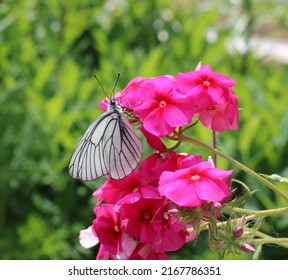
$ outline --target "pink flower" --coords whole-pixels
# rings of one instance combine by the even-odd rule
[[[143,86],[146,82],[148,79],[141,77],[136,77],[132,79],[131,79],[127,85],[121,92],[121,97],[119,98],[122,106],[133,109],[141,104],[141,100],[143,93]]]
[[[210,107],[198,110],[199,115],[199,119],[204,126],[216,131],[221,132],[228,129],[234,130],[238,129],[238,100],[236,96],[232,90],[229,90],[228,99],[220,99],[218,104],[212,105]]]
[[[159,190],[160,194],[166,197],[180,206],[193,207],[201,205],[205,201],[218,202],[228,194],[229,190],[229,186],[225,180],[232,175],[232,171],[226,171],[212,167],[210,162],[202,162],[184,169],[180,169],[174,172],[170,172],[166,171],[161,175],[159,183]]]
[[[141,125],[140,130],[143,134],[145,137],[148,144],[155,150],[160,152],[166,149],[167,149],[165,145],[161,140],[160,138],[152,134],[145,129],[142,124],[142,127]]]
[[[156,153],[152,154],[145,159],[140,165],[141,169],[141,175],[143,179],[144,177],[148,184],[153,186],[158,187],[158,183],[160,176],[161,175],[163,171],[175,171],[177,168],[178,156],[175,151],[169,151],[171,152],[160,153]]]
[[[126,224],[125,230],[131,237],[135,238],[139,238],[140,242],[145,243],[153,243],[156,232],[153,226],[152,227],[153,223],[157,222],[159,218],[159,212],[163,206],[164,201],[162,198],[154,199],[142,198],[134,203],[128,204],[122,204],[119,209],[121,216],[123,220]]]
[[[152,78],[146,81],[143,87],[142,102],[134,108],[134,112],[139,116],[143,123],[144,128],[149,132],[159,137],[166,136],[173,132],[175,128],[181,126],[190,122],[195,114],[195,105],[188,100],[185,95],[178,93],[174,88],[174,80],[169,76],[160,76],[158,77]]]
[[[121,180],[117,180],[109,179],[101,186],[101,193],[103,197],[107,203],[116,204],[120,204],[125,201],[130,203],[142,197],[151,198],[160,197],[158,190],[154,186],[149,186],[145,180],[141,178],[141,171],[135,170],[128,176]],[[97,190],[98,194],[100,191]]]
[[[103,112],[107,111],[107,109],[109,105],[109,100],[107,97],[102,100],[101,101],[99,104],[100,109],[101,108]]]
[[[97,207],[95,211],[97,218],[93,222],[93,229],[96,233],[98,237],[100,242],[105,248],[105,250],[109,251],[111,254],[115,254],[123,250],[121,245],[123,236],[123,226],[121,221],[120,214],[114,210],[114,205],[108,204],[102,204],[101,206]]]
[[[234,85],[235,81],[221,74],[212,71],[211,67],[209,65],[205,65],[198,70],[185,73],[178,73],[176,80],[177,90],[182,93],[187,95],[198,107],[203,108],[207,108],[213,105],[220,103],[226,91]]]
[[[185,226],[179,222],[179,220],[173,214],[173,210],[170,214],[169,208],[171,208],[170,203],[166,203],[166,205],[159,211],[160,217],[157,221],[152,224],[154,228],[157,233],[154,238],[153,249],[157,252],[162,252],[175,251],[179,249],[186,243],[186,239],[189,235],[187,230]]]
[[[190,167],[201,162],[202,162],[202,157],[200,156],[193,155],[182,153],[178,155],[178,167],[181,169],[185,168]],[[169,171],[168,169],[167,171]]]

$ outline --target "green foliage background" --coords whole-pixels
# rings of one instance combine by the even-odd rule
[[[100,112],[97,104],[104,97],[93,75],[97,74],[107,91],[112,89],[118,72],[122,73],[118,88],[123,88],[132,77],[139,76],[149,77],[193,70],[199,61],[212,66],[213,70],[229,76],[236,80],[235,90],[238,96],[241,109],[239,130],[219,135],[220,148],[258,172],[269,174],[276,173],[287,177],[288,139],[288,78],[288,69],[286,64],[257,58],[257,52],[251,50],[236,52],[241,44],[233,44],[235,38],[248,42],[251,37],[259,32],[269,37],[287,38],[288,6],[270,1],[211,1],[181,0],[177,1],[151,0],[144,1],[122,0],[77,0],[73,1],[47,0],[7,0],[0,3],[0,160],[0,259],[91,259],[95,257],[95,250],[83,250],[78,243],[79,231],[89,226],[93,218],[93,206],[95,202],[91,195],[94,189],[102,184],[101,180],[86,185],[67,176],[67,165],[75,146],[89,124]],[[246,206],[253,209],[269,209],[284,206],[284,202],[271,193],[268,189],[235,169],[234,175],[258,191]],[[218,257],[208,249],[205,234],[196,243],[185,246],[181,251],[171,254],[172,259],[214,259]],[[288,216],[283,215],[267,219],[261,229],[269,235],[288,237]],[[288,259],[288,251],[275,246],[264,246],[259,259]],[[210,144],[210,131],[202,128],[194,130],[192,135]],[[198,153],[205,152],[184,144],[178,151]],[[244,254],[227,258],[250,259],[251,255]],[[220,160],[220,168],[232,168],[228,163]],[[284,192],[288,187],[280,185]]]

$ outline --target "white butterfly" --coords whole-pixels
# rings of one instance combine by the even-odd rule
[[[110,99],[108,107],[108,110],[95,119],[90,125],[76,148],[69,163],[69,173],[71,177],[84,181],[88,181],[96,179],[102,176],[106,175],[110,178],[118,180],[128,176],[138,165],[141,160],[142,154],[142,145],[136,133],[127,119],[123,115],[123,109],[114,99]]]

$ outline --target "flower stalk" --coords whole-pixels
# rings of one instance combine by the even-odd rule
[[[226,206],[223,210],[223,211],[228,210],[228,211],[230,210],[234,212],[234,213],[238,213],[247,214],[252,216],[253,214],[253,217],[265,217],[273,215],[280,214],[288,213],[288,207],[279,208],[275,209],[265,210],[258,211],[247,209],[240,208],[236,207],[230,207]]]

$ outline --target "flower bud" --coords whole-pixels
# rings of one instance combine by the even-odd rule
[[[256,251],[254,247],[251,245],[247,243],[243,243],[241,246],[241,249],[245,252],[255,252]]]
[[[218,214],[220,213],[222,208],[222,204],[220,202],[216,202],[211,205],[211,210],[214,212],[212,213]]]
[[[240,238],[243,234],[244,229],[242,228],[244,227],[240,226],[233,229],[233,237],[236,238]]]

